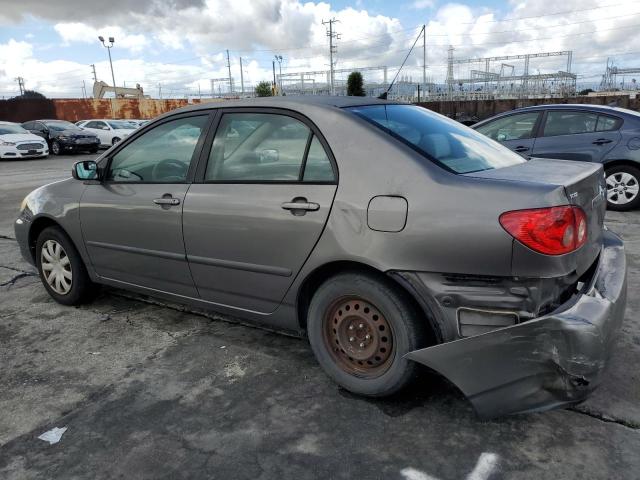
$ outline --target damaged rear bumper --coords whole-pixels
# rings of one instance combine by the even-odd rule
[[[588,288],[551,313],[535,319],[482,334],[410,352],[406,357],[437,371],[457,386],[471,402],[481,417],[494,417],[507,414],[545,410],[581,401],[599,385],[615,338],[623,319],[626,303],[626,261],[622,241],[611,232],[605,231],[603,248],[597,269]]]

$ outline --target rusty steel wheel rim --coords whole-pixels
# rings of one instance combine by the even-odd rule
[[[323,331],[324,339],[330,353],[339,368],[346,372],[360,377],[369,378],[380,376],[387,370],[393,361],[394,347],[392,330],[384,315],[371,303],[359,297],[344,297],[334,302],[328,309],[324,319]]]

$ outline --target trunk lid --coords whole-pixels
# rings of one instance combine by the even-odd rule
[[[503,168],[471,173],[466,176],[490,179],[555,185],[564,189],[567,200],[566,204],[576,205],[582,208],[587,218],[588,228],[588,236],[586,244],[574,252],[566,254],[575,257],[576,273],[581,276],[594,262],[601,250],[603,238],[603,228],[606,205],[606,189],[602,164],[563,160],[541,159],[534,158],[524,163]],[[551,206],[544,203],[545,199],[541,198],[541,203],[537,205],[531,205],[531,208]],[[507,205],[504,210],[509,210]]]

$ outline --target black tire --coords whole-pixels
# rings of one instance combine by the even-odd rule
[[[627,211],[636,209],[640,207],[640,192],[637,190],[640,185],[640,168],[624,164],[610,167],[606,169],[605,175],[607,179],[607,209],[615,211]],[[629,187],[635,187],[636,195],[632,198],[628,198]],[[612,203],[614,199],[619,202],[623,195],[627,198],[627,203]],[[612,188],[619,192],[611,199],[609,199]],[[624,185],[619,182],[624,178],[628,181]],[[615,181],[615,185],[611,185],[611,180]],[[619,188],[628,188],[620,192]],[[629,181],[629,176],[633,178]]]
[[[122,140],[118,137],[114,137],[112,140],[112,146],[115,145],[121,141]]]
[[[54,140],[51,144],[51,153],[53,153],[55,155],[61,155],[62,153],[62,148],[59,143],[58,141]]]
[[[98,148],[92,148],[94,149],[90,149],[89,152],[89,153],[94,154],[96,154],[98,152]]]
[[[66,305],[77,305],[88,302],[94,298],[98,289],[97,285],[91,281],[81,257],[71,240],[61,228],[53,226],[44,229],[38,237],[36,245],[36,264],[42,283],[49,294],[59,303]],[[63,294],[56,292],[52,286],[46,281],[42,261],[43,257],[42,250],[45,243],[50,240],[55,242],[61,246],[64,254],[68,257],[71,274],[70,287],[69,291]]]
[[[324,282],[318,289],[312,299],[309,307],[307,323],[309,342],[318,362],[327,374],[339,385],[353,393],[366,396],[377,397],[392,395],[407,386],[418,375],[419,367],[416,363],[403,358],[406,353],[426,346],[427,338],[427,328],[421,314],[404,292],[387,280],[370,274],[353,272],[336,275]],[[339,343],[340,332],[347,332],[349,343],[353,338],[351,333],[353,325],[345,326],[351,320],[334,318],[336,305],[344,305],[347,298],[351,302],[362,301],[361,305],[369,305],[371,309],[360,306],[360,317],[353,317],[362,329],[359,318],[364,317],[367,310],[378,312],[383,321],[390,327],[391,335],[388,341],[392,342],[392,351],[384,364],[374,367],[369,367],[358,360],[358,364],[363,365],[364,371],[358,371],[359,367],[350,355],[354,353],[368,355],[364,351],[357,352],[353,349],[364,344],[360,343],[345,346],[346,351],[341,348],[346,339]],[[355,315],[358,303],[351,303],[353,307],[350,313],[340,312],[340,315]],[[374,353],[382,345],[390,345],[378,341]],[[333,329],[331,323],[337,323],[338,333]],[[371,375],[365,371],[370,368],[375,370]],[[330,330],[337,336],[333,339]]]

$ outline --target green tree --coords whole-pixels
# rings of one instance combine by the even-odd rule
[[[30,90],[25,90],[23,94],[19,96],[18,96],[14,98],[35,99],[46,99],[46,97],[42,94],[36,91]]]
[[[261,97],[265,97],[272,96],[272,86],[270,82],[266,81],[261,81],[255,88],[255,90],[256,96]]]
[[[347,80],[347,95],[352,96],[365,96],[365,92],[363,86],[363,78],[361,72],[355,71],[350,73]]]
[[[588,89],[581,90],[578,94],[580,96],[585,96],[592,92],[594,92],[594,90],[590,88],[586,88]]]

